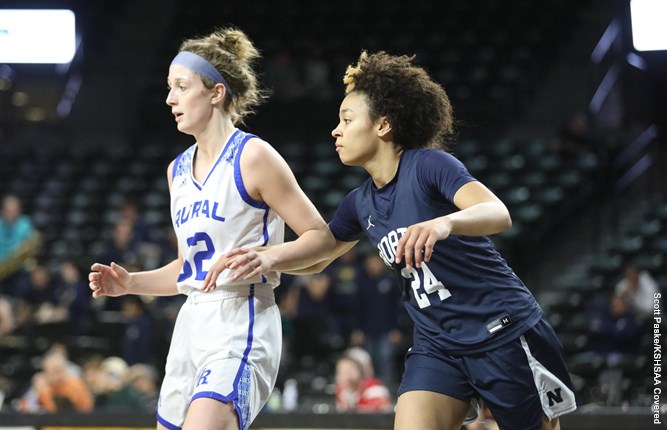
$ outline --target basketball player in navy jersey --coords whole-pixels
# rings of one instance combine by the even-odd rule
[[[274,270],[243,280],[231,280],[231,271],[216,272],[216,282],[204,284],[207,274],[220,257],[233,248],[278,245],[290,260],[308,262],[312,252],[321,254],[336,243],[321,216],[299,187],[287,164],[268,143],[237,128],[236,124],[263,99],[251,64],[260,55],[245,34],[237,29],[221,29],[205,37],[186,40],[169,67],[167,104],[171,109],[179,131],[194,136],[196,143],[179,155],[167,168],[173,225],[178,239],[179,254],[176,260],[156,270],[130,273],[117,264],[93,264],[89,278],[94,297],[130,294],[153,295],[188,294],[175,324],[157,409],[158,429],[247,429],[268,398],[276,382],[282,347],[281,323],[273,292],[279,281],[279,273]],[[296,232],[299,238],[282,246],[285,222]]]
[[[408,352],[396,410],[395,429],[460,429],[472,400],[481,398],[490,409],[502,430],[560,429],[558,417],[577,408],[559,342],[531,293],[498,253],[489,237],[512,226],[507,208],[491,191],[470,175],[464,165],[440,145],[453,133],[452,109],[446,92],[408,57],[379,53],[371,55],[365,53],[345,72],[346,95],[340,107],[339,123],[332,133],[341,163],[365,168],[371,177],[342,201],[329,225],[337,243],[322,262],[314,251],[309,267],[300,261],[289,264],[289,257],[270,247],[263,249],[238,249],[228,253],[227,267],[236,270],[232,279],[254,277],[280,266],[283,271],[298,273],[318,272],[365,236],[377,247],[380,257],[399,275],[405,306],[414,323],[414,343]]]

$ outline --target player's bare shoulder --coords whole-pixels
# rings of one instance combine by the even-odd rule
[[[275,149],[266,141],[257,137],[253,137],[247,141],[241,155],[241,161],[244,165],[253,166],[259,164],[265,163],[271,158],[279,155]]]
[[[251,173],[260,175],[263,177],[267,177],[288,165],[275,148],[263,139],[254,137],[246,143],[240,158],[241,169],[243,174]]]

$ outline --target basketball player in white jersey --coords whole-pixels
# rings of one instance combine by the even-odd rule
[[[287,164],[271,146],[257,137],[239,130],[235,125],[264,98],[251,65],[260,55],[245,34],[237,29],[220,29],[205,37],[185,41],[170,66],[168,80],[169,91],[166,102],[171,108],[179,131],[194,136],[196,143],[179,155],[168,167],[167,175],[171,196],[171,213],[179,248],[178,259],[156,270],[130,273],[117,264],[93,264],[89,278],[94,297],[130,294],[153,295],[188,295],[176,321],[157,410],[157,429],[247,429],[266,401],[276,382],[282,344],[280,316],[272,291],[279,283],[279,263],[273,271],[249,280],[233,281],[220,256],[235,248],[282,244],[285,221],[299,237],[296,242],[279,245],[290,259],[307,261],[310,254],[323,252],[335,242],[322,217],[299,187]],[[215,270],[216,282],[204,288],[204,282],[210,270]]]

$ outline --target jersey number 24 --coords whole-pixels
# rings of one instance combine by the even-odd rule
[[[427,295],[437,291],[440,300],[445,300],[451,296],[450,292],[433,274],[426,264],[422,262],[420,270],[413,268],[408,269],[404,267],[401,271],[401,275],[407,279],[411,279],[411,286],[415,298],[421,310],[431,305],[431,304]],[[420,292],[418,291],[422,287],[426,294]],[[421,271],[422,277],[419,277]]]

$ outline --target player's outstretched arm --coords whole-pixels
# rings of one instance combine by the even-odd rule
[[[174,295],[178,294],[176,281],[183,265],[182,253],[179,246],[177,259],[156,270],[129,273],[125,268],[113,262],[109,265],[94,263],[89,274],[89,285],[94,298],[105,296],[115,297],[127,294],[162,296]],[[172,173],[174,166],[173,160],[167,168],[167,179],[170,192],[172,183]]]
[[[227,267],[234,270],[232,279],[237,279],[242,278],[249,279],[256,275],[266,273],[262,271],[263,266],[261,253],[265,251],[280,252],[279,245],[260,249],[253,249],[237,248],[232,250],[226,254],[228,260]],[[302,275],[322,272],[329,264],[356,245],[359,241],[345,242],[337,240],[334,248],[324,259],[309,266],[298,268],[290,268],[279,270],[282,272],[294,275]],[[279,248],[276,250],[271,248]]]
[[[163,267],[149,271],[135,272],[131,273],[121,266],[113,262],[109,265],[94,263],[88,276],[90,289],[94,298],[105,296],[116,297],[128,294],[159,296],[166,296],[179,294],[175,283],[182,266],[180,259],[176,259]]]

